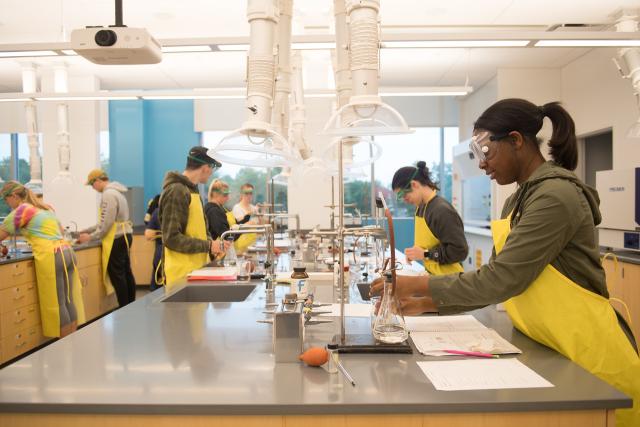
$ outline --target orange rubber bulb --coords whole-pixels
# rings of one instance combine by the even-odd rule
[[[324,364],[328,361],[329,357],[329,353],[325,348],[319,347],[311,347],[299,356],[299,359],[309,366],[320,366]]]

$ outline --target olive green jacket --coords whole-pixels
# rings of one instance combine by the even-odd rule
[[[488,263],[477,270],[448,276],[430,277],[429,286],[433,300],[442,315],[469,310],[504,301],[525,291],[549,263],[561,273],[582,287],[608,298],[604,271],[600,264],[595,226],[601,222],[598,193],[582,182],[571,172],[550,161],[540,166],[505,202],[501,218],[507,218],[511,213],[511,230],[503,250],[496,256],[495,249]]]
[[[184,234],[187,226],[189,211],[189,206],[191,202],[191,194],[199,194],[197,185],[193,184],[188,178],[178,172],[169,171],[166,175],[163,184],[163,188],[160,199],[159,208],[159,220],[161,225],[163,245],[168,248],[174,251],[184,253],[209,253],[211,244],[211,241],[207,230],[207,236],[208,240],[204,240],[191,237]],[[205,216],[205,226],[207,229]]]

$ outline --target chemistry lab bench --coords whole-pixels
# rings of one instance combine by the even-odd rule
[[[518,359],[553,384],[553,388],[437,392],[417,365],[417,361],[435,359],[417,354],[344,354],[339,357],[356,382],[355,388],[339,374],[329,374],[322,368],[305,366],[301,363],[275,363],[272,347],[272,325],[258,322],[269,316],[264,313],[267,300],[264,282],[252,281],[256,286],[244,302],[211,303],[193,302],[163,302],[164,290],[160,289],[125,307],[103,317],[72,334],[0,370],[0,425],[13,426],[53,425],[132,426],[183,425],[267,426],[328,425],[388,426],[515,425],[519,427],[549,425],[612,426],[615,408],[631,407],[631,399],[553,351],[536,343],[514,330],[505,313],[489,307],[471,313],[484,324],[492,328],[523,351]],[[339,330],[339,318],[329,318],[332,322],[305,327],[305,346],[325,346]],[[346,333],[367,333],[370,329],[370,318],[346,318]],[[275,300],[280,301],[289,286],[276,286]]]

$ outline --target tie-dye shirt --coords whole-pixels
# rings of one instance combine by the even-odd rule
[[[39,237],[48,240],[59,240],[63,238],[61,234],[60,225],[57,219],[52,211],[39,209],[28,203],[23,203],[11,212],[5,219],[1,226],[5,230],[10,234],[21,234],[24,236],[30,236]]]

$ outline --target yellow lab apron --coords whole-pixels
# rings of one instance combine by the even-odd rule
[[[505,307],[515,327],[529,337],[555,350],[598,377],[633,398],[634,404],[632,409],[616,410],[616,422],[618,427],[640,426],[640,359],[619,325],[615,312],[606,298],[582,288],[561,273],[551,265],[547,265],[541,273],[522,294],[514,297],[505,302]],[[492,231],[496,253],[501,253],[510,232],[510,218],[491,222]]]
[[[64,240],[54,241],[41,238],[29,234],[25,234],[26,239],[33,249],[37,282],[37,287],[43,335],[49,337],[59,337],[61,328],[59,306],[56,283],[55,256],[55,251],[60,248],[69,244]],[[77,326],[85,322],[85,317],[80,278],[77,269],[74,269],[72,276],[68,278],[68,284],[72,288],[66,293],[72,296],[77,315]]]
[[[416,209],[414,229],[414,245],[422,248],[425,250],[429,250],[441,244],[440,241],[437,239],[428,226],[425,220],[422,216],[417,215],[419,209]],[[441,264],[436,261],[428,259],[424,259],[424,267],[431,275],[446,275],[465,271],[460,263],[446,264]],[[435,191],[432,196],[427,202],[427,205],[436,195]]]
[[[256,242],[258,236],[254,233],[241,234],[238,239],[234,243],[234,248],[237,254],[241,254],[246,252],[247,248]],[[232,212],[225,209],[226,213],[226,217],[230,228],[237,223],[236,219]]]
[[[102,249],[101,253],[102,269],[103,282],[105,289],[107,295],[111,295],[114,291],[114,289],[108,274],[107,268],[115,237],[116,231],[118,226],[121,226],[127,247],[129,247],[129,243],[127,239],[125,226],[126,222],[120,222],[116,221],[109,230],[103,237],[101,244]]]
[[[209,262],[209,257],[208,252],[204,253],[183,253],[172,250],[164,246],[164,263],[165,285],[167,292],[171,291],[174,286],[183,279],[192,271],[201,268]],[[207,241],[207,234],[203,209],[199,194],[192,192],[189,208],[187,223],[184,234],[189,237]]]

